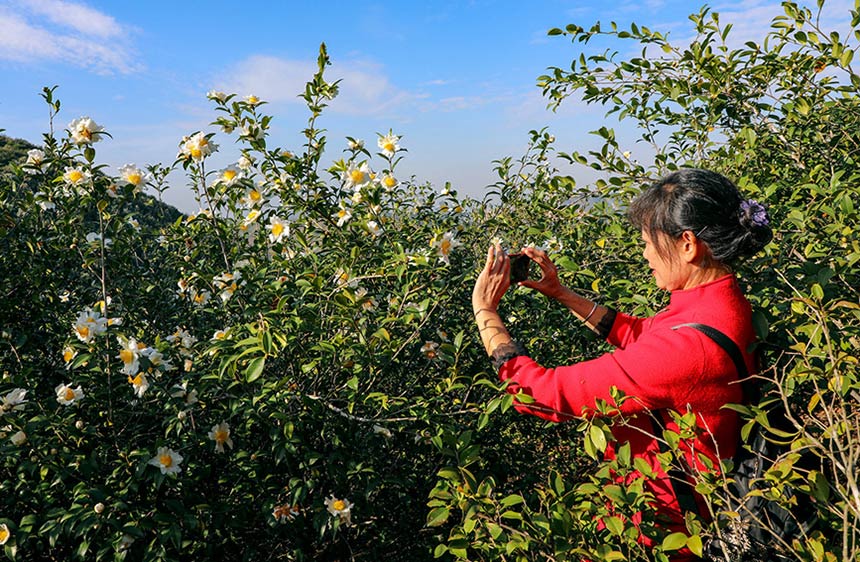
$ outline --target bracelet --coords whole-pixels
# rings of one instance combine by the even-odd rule
[[[592,316],[598,308],[598,304],[595,302],[591,310],[588,314],[588,315],[583,318],[583,322],[587,322]]]

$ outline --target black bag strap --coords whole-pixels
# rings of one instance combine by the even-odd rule
[[[686,323],[671,327],[672,330],[688,327],[696,329],[704,334],[716,343],[729,355],[735,366],[744,388],[744,395],[748,400],[751,395],[748,391],[748,372],[742,353],[733,340],[717,329],[707,325],[698,323]],[[686,474],[676,466],[666,472],[682,512],[699,512],[692,487]],[[668,445],[662,440],[663,431],[667,429],[662,410],[657,412],[651,419],[659,449],[663,453],[669,453]]]

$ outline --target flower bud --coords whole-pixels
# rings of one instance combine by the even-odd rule
[[[75,424],[76,429],[81,430],[84,428],[84,423],[82,420],[78,420]]]
[[[17,446],[23,445],[27,440],[27,435],[23,431],[19,431],[12,435],[10,439],[13,444]]]
[[[106,506],[102,503],[100,502],[96,504],[93,508],[96,514],[100,514],[104,511],[105,507]]]

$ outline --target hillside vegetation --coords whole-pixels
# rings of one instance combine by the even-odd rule
[[[752,423],[768,424],[767,408],[788,407],[793,428],[779,435],[795,448],[768,472],[766,499],[782,504],[811,503],[820,520],[815,528],[780,545],[790,560],[860,560],[860,386],[857,369],[860,340],[860,241],[858,235],[859,76],[852,65],[856,40],[820,28],[815,12],[784,1],[784,13],[758,42],[734,47],[729,25],[706,9],[690,17],[694,40],[676,45],[655,29],[571,25],[549,31],[561,50],[571,40],[576,54],[569,68],[551,68],[537,83],[552,106],[576,97],[608,113],[600,150],[558,152],[551,130],[531,130],[526,154],[497,160],[498,181],[483,202],[459,196],[455,186],[432,186],[399,175],[409,135],[383,131],[367,141],[327,139],[318,121],[339,87],[324,74],[329,61],[324,46],[303,95],[308,111],[303,146],[272,146],[265,100],[210,91],[214,127],[180,139],[177,161],[165,167],[126,166],[113,176],[98,162],[99,118],[74,120],[63,134],[46,135],[38,148],[5,139],[0,170],[0,413],[0,537],[7,557],[16,560],[664,560],[683,547],[697,553],[720,530],[691,513],[686,534],[667,534],[655,521],[638,467],[625,455],[603,461],[610,419],[598,418],[555,425],[518,415],[483,351],[471,314],[470,293],[490,240],[498,236],[511,249],[529,243],[545,246],[560,267],[563,284],[632,315],[651,315],[665,303],[642,264],[639,236],[624,220],[624,208],[645,184],[683,165],[721,171],[769,209],[776,237],[764,252],[738,269],[741,283],[753,303],[769,393],[746,411]],[[515,290],[501,304],[510,329],[544,365],[572,363],[607,350],[570,315],[531,291]],[[142,192],[158,188],[169,169],[184,170],[202,211],[186,217]],[[723,482],[713,474],[693,474],[714,515],[725,506]],[[236,163],[220,171],[207,168],[208,156],[237,139]],[[633,147],[619,144],[611,124],[617,119],[641,136]],[[599,170],[603,178],[588,186],[575,181],[579,165]],[[53,119],[61,118],[54,88],[43,91]],[[646,550],[637,537],[649,533],[658,547]],[[675,448],[683,435],[665,436]],[[856,35],[860,14],[850,12]]]

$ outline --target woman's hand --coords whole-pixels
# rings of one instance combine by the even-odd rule
[[[510,286],[510,260],[499,244],[489,247],[485,266],[477,278],[472,294],[473,309],[476,313],[484,308],[496,312],[500,300]]]
[[[520,282],[520,286],[531,288],[540,292],[546,296],[557,300],[564,293],[564,288],[559,281],[558,276],[557,268],[544,251],[531,247],[524,247],[521,252],[525,254],[541,268],[542,276],[539,281],[527,280]]]

